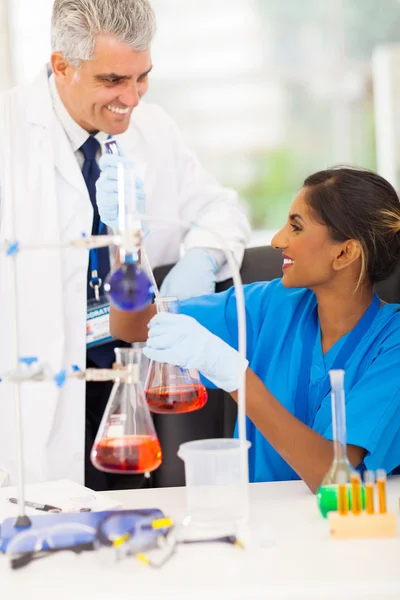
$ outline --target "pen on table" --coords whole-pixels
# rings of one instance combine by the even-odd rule
[[[47,504],[37,503],[35,502],[25,501],[25,506],[48,512],[58,513],[59,512],[92,512],[92,509],[88,507],[79,508],[70,510],[64,511],[60,508]],[[8,501],[16,505],[18,502],[17,498],[7,498]]]
[[[44,504],[35,502],[25,501],[25,506],[44,511],[57,511],[61,512],[62,509],[58,507],[47,504]],[[7,499],[10,503],[17,504],[18,504],[18,499],[13,497]]]

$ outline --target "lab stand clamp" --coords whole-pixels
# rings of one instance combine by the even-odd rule
[[[60,389],[66,383],[67,379],[82,380],[89,382],[98,382],[124,380],[127,375],[127,369],[121,365],[114,364],[112,369],[91,368],[83,369],[76,365],[72,365],[70,369],[64,369],[55,373],[50,366],[41,362],[38,357],[26,357],[18,356],[18,366],[9,372],[0,375],[0,381],[19,384],[26,382],[54,382]],[[66,247],[90,250],[110,246],[123,247],[124,240],[122,235],[111,235],[85,236],[83,233],[81,238],[65,242],[44,243],[40,245],[30,244],[24,245],[17,242],[6,242],[0,243],[0,251],[5,252],[7,256],[15,258],[20,251],[48,248],[61,248]],[[140,231],[132,234],[134,245],[140,246]],[[147,282],[150,290],[151,283]]]
[[[141,227],[124,228],[118,235],[94,235],[88,236],[84,234],[79,238],[68,241],[60,241],[24,244],[14,240],[0,242],[0,250],[13,261],[12,276],[12,285],[14,296],[14,347],[13,366],[10,371],[0,374],[0,381],[15,384],[16,431],[18,476],[18,506],[19,514],[14,525],[21,528],[28,527],[32,524],[25,512],[24,493],[24,470],[21,393],[21,385],[27,382],[53,382],[58,388],[62,388],[68,380],[80,380],[97,382],[110,381],[131,384],[132,367],[115,363],[111,369],[82,369],[76,365],[72,365],[57,372],[48,364],[33,356],[21,356],[19,346],[19,321],[17,307],[18,292],[17,275],[17,259],[20,252],[42,249],[76,248],[90,251],[103,247],[116,246],[120,250],[121,264],[117,264],[109,273],[104,286],[112,303],[133,310],[138,310],[151,302],[153,290],[152,283],[138,262],[133,259],[137,256],[136,249],[140,248],[142,241]]]
[[[21,357],[19,361],[20,365],[18,369],[3,374],[0,381],[19,384],[29,382],[54,382],[60,389],[66,383],[67,379],[82,380],[89,382],[95,382],[116,381],[114,380],[125,381],[130,377],[130,373],[127,368],[114,362],[112,369],[98,368],[81,369],[78,365],[72,365],[70,370],[64,369],[58,372],[53,372],[50,366],[39,361],[37,357]]]

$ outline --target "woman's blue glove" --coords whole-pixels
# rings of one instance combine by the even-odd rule
[[[216,274],[219,268],[217,263],[212,254],[204,248],[192,248],[187,252],[171,270],[166,277],[161,285],[160,292],[162,296],[167,297],[173,296],[182,299],[209,294],[215,292]]]
[[[143,351],[146,357],[160,363],[167,363],[187,369],[197,369],[206,378],[219,388],[229,392],[237,390],[239,386],[240,375],[248,366],[248,360],[242,363],[239,353],[220,338],[210,332],[193,318],[185,315],[162,312],[153,317],[149,324],[149,332],[148,339]]]
[[[121,156],[105,153],[100,157],[99,165],[101,172],[96,184],[96,199],[101,221],[111,228],[115,233],[118,229],[118,172],[117,165],[121,162],[128,165],[133,165],[132,162]],[[136,189],[137,211],[140,213],[145,213],[146,205],[144,187],[142,180],[136,176]],[[148,232],[147,225],[142,222],[143,235],[146,236]],[[129,188],[129,181],[126,186]]]

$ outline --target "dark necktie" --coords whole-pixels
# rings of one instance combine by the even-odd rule
[[[82,172],[88,190],[94,213],[92,228],[92,234],[96,235],[100,233],[106,234],[106,227],[101,225],[100,218],[96,201],[96,182],[100,175],[100,169],[96,160],[96,156],[100,146],[99,142],[91,135],[80,148],[84,156],[85,160],[83,165]],[[107,247],[96,250],[98,259],[98,276],[103,283],[110,269],[109,248]],[[89,284],[91,277],[91,265],[89,265],[87,294],[88,300],[94,299],[94,290]],[[103,293],[103,287],[101,284],[100,291],[101,296]]]
[[[100,233],[105,235],[107,232],[105,226],[101,224],[100,218],[96,201],[96,182],[100,174],[100,169],[96,160],[96,156],[100,146],[99,142],[91,135],[80,148],[84,156],[85,160],[83,165],[82,172],[88,190],[94,213],[92,228],[92,234],[96,235]],[[107,344],[88,349],[88,356],[97,366],[105,368],[110,367],[114,359],[114,348],[117,344],[112,342]],[[96,249],[98,260],[98,276],[102,282],[100,289],[100,296],[104,296],[104,290],[103,286],[105,278],[110,270],[109,247]],[[88,273],[87,296],[88,301],[95,299],[94,290],[89,284],[91,277],[91,262],[90,260]]]

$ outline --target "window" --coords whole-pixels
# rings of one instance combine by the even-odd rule
[[[158,32],[153,51],[154,66],[148,98],[163,105],[179,124],[188,142],[198,153],[206,167],[224,182],[237,188],[248,205],[253,227],[257,229],[274,229],[282,224],[291,201],[306,176],[315,171],[337,164],[349,164],[376,169],[371,61],[374,46],[388,42],[400,42],[400,1],[393,0],[265,0],[152,0],[158,16]]]
[[[152,0],[158,19],[158,31],[153,48],[154,69],[151,75],[148,99],[162,105],[178,123],[188,143],[199,155],[204,165],[224,183],[236,187],[247,204],[253,227],[261,230],[277,228],[284,221],[290,203],[305,177],[312,172],[340,163],[376,168],[371,58],[375,47],[380,44],[400,41],[400,0]],[[50,17],[52,0],[9,0],[15,82],[29,81],[48,58],[50,49]]]

